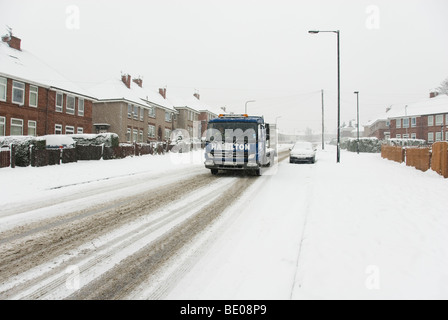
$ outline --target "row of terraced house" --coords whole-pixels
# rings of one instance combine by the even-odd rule
[[[364,126],[364,135],[368,137],[375,137],[381,140],[394,139],[416,139],[425,140],[428,145],[438,141],[448,141],[448,96],[445,94],[441,94],[434,90],[430,92],[429,98],[411,103],[393,105],[387,108],[384,113]]]
[[[51,134],[78,134],[112,132],[117,134],[121,142],[138,142],[169,141],[174,130],[182,129],[184,136],[188,133],[189,137],[200,139],[209,120],[217,116],[210,107],[200,101],[200,94],[196,92],[189,97],[167,97],[167,89],[150,90],[144,87],[142,78],[120,73],[116,78],[86,89],[68,80],[32,54],[21,48],[21,39],[9,34],[1,38],[0,45],[0,136],[21,135],[39,136]]]

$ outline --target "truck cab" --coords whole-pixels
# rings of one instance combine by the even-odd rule
[[[205,152],[205,167],[211,170],[211,174],[217,174],[219,170],[240,170],[254,173],[256,175],[261,175],[261,167],[268,166],[273,162],[274,152],[270,145],[270,126],[264,120],[263,116],[250,116],[246,114],[237,115],[232,114],[228,115],[219,115],[219,117],[209,121],[206,133]]]

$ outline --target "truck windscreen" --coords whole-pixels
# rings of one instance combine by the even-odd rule
[[[251,141],[255,142],[257,134],[257,123],[249,122],[242,122],[230,121],[228,122],[223,122],[209,123],[207,133],[207,141],[217,141],[228,142],[236,140],[239,141],[243,141],[245,138]]]

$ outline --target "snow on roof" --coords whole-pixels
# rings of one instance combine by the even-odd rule
[[[0,75],[10,78],[34,84],[45,87],[68,92],[90,98],[94,97],[89,91],[79,87],[74,83],[64,77],[51,67],[26,50],[17,50],[9,47],[7,43],[0,41]]]
[[[124,100],[141,106],[148,107],[148,103],[152,105],[156,105],[172,111],[175,111],[172,104],[167,100],[162,97],[159,93],[139,86],[132,81],[129,89],[121,79],[115,78],[117,79],[111,79],[90,88],[90,91],[96,96],[98,100],[108,101],[115,100]]]
[[[441,114],[448,113],[448,95],[441,94],[433,98],[428,98],[424,100],[417,102],[406,104],[393,105],[390,111],[385,115],[389,118],[396,118],[418,116],[436,114]]]
[[[182,97],[184,96],[176,95],[178,96],[169,97],[168,100],[172,103],[175,108],[188,108],[193,110],[199,113],[200,112],[205,112],[207,111],[213,114],[217,115],[220,113],[216,111],[216,110],[197,98],[193,95],[186,97]]]

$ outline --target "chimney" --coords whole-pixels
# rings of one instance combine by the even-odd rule
[[[122,75],[122,80],[124,84],[125,84],[128,89],[132,88],[131,87],[131,76],[126,74]]]
[[[18,38],[10,34],[11,35],[6,35],[2,37],[2,41],[8,43],[9,46],[14,49],[21,51],[21,39]]]
[[[200,97],[199,93],[194,93],[194,97],[196,97],[199,101],[200,99]]]
[[[439,93],[435,91],[431,91],[433,92],[430,92],[430,98],[436,98],[434,97],[438,96]]]
[[[136,79],[133,79],[133,82],[137,84],[138,86],[142,88],[142,81],[143,81],[140,77]]]
[[[166,88],[159,88],[159,92],[161,96],[162,95],[163,98],[166,99]]]

